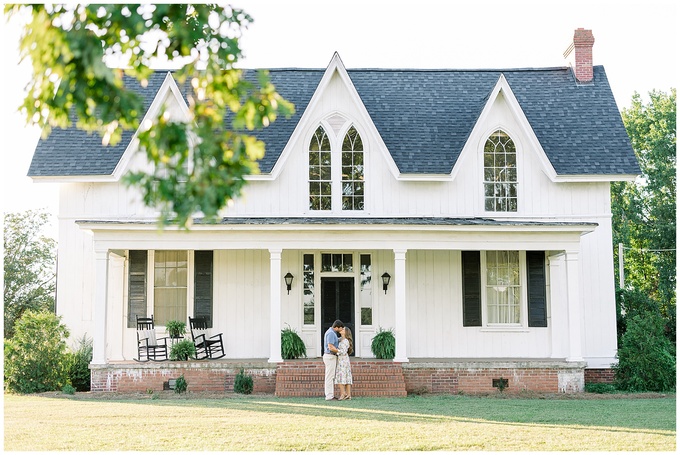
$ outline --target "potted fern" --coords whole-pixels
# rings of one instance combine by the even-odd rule
[[[171,339],[178,339],[183,338],[186,331],[186,323],[176,320],[171,320],[166,323],[166,328]]]
[[[172,345],[170,352],[170,360],[185,361],[196,356],[196,352],[194,343],[190,340],[182,340]]]
[[[372,340],[371,346],[371,350],[377,359],[393,359],[395,355],[395,337],[392,329],[387,330],[380,328]]]
[[[281,331],[281,354],[284,360],[293,359],[302,357],[306,357],[306,348],[304,342],[300,337],[295,330],[294,330],[289,326]]]

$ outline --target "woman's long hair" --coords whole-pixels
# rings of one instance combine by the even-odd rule
[[[353,340],[352,333],[349,327],[345,326],[344,328],[345,332],[345,337],[349,342],[348,355],[352,354],[353,352]]]

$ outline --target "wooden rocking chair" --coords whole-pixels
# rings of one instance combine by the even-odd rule
[[[193,318],[189,317],[189,324],[193,342],[194,342],[196,349],[196,360],[207,359],[218,359],[224,357],[225,355],[222,337],[222,332],[216,335],[210,336],[208,332],[208,326],[206,318],[202,317]]]
[[[150,360],[157,361],[164,361],[168,360],[168,354],[167,337],[157,338],[152,314],[151,318],[141,318],[137,315],[137,331],[138,353],[138,358],[133,360],[141,362],[146,362]]]

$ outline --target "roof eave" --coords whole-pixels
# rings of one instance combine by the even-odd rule
[[[571,183],[581,183],[604,182],[629,181],[635,181],[639,174],[559,174],[555,177],[554,181],[558,183],[570,182]]]

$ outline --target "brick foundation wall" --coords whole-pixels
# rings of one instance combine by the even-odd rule
[[[610,368],[603,368],[601,369],[586,369],[584,373],[586,383],[606,383],[610,384],[614,383],[614,370]]]
[[[425,364],[403,364],[404,379],[408,393],[442,393],[451,394],[464,393],[471,394],[496,393],[499,389],[493,386],[493,379],[507,379],[507,385],[503,393],[517,393],[525,391],[544,393],[573,393],[583,391],[584,383],[583,368],[544,366],[538,365],[521,368],[507,368],[493,367],[491,362],[488,367],[483,368],[463,365],[457,366],[429,366]]]
[[[134,392],[161,391],[165,382],[183,375],[187,382],[189,391],[233,392],[234,380],[236,375],[240,372],[241,366],[235,365],[221,365],[201,364],[182,362],[174,362],[165,364],[147,363],[138,366],[134,365],[97,367],[91,369],[91,391]],[[275,367],[255,367],[243,366],[245,373],[253,377],[253,393],[274,393],[276,385],[276,378]]]
[[[499,389],[493,386],[493,379],[507,379],[507,388],[502,392],[511,394],[526,391],[545,393],[571,393],[583,391],[585,382],[613,382],[613,369],[596,369],[584,370],[585,364],[578,365],[548,361],[439,361],[431,362],[414,359],[408,363],[397,363],[388,360],[360,359],[351,358],[354,383],[351,393],[355,396],[404,396],[408,393],[465,394],[497,393]],[[161,391],[165,382],[183,375],[187,382],[189,391],[233,392],[234,379],[241,369],[253,378],[255,393],[289,396],[322,397],[324,393],[324,367],[322,359],[301,359],[274,364],[263,361],[169,362],[129,363],[117,365],[91,366],[91,391],[134,392]]]

